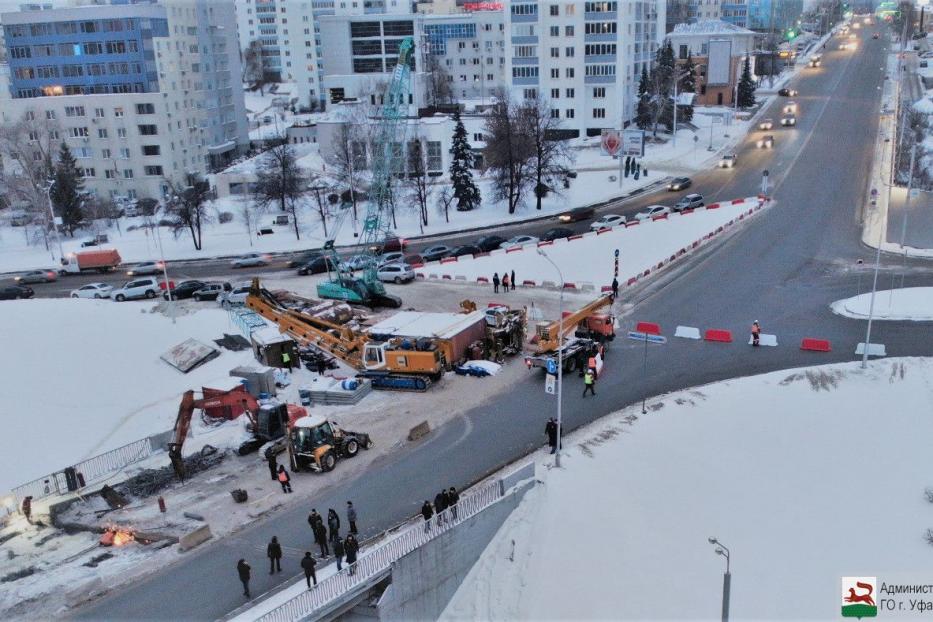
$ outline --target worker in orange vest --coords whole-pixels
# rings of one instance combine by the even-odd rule
[[[752,345],[756,347],[760,345],[760,326],[757,320],[753,324],[751,330],[752,341]]]

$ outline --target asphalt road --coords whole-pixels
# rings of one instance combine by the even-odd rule
[[[833,300],[854,293],[856,276],[850,269],[855,261],[872,256],[859,242],[859,213],[866,194],[878,113],[884,40],[872,41],[868,35],[856,52],[827,51],[821,68],[804,72],[794,85],[801,92],[798,128],[773,132],[778,140],[774,152],[757,152],[743,142],[738,169],[709,173],[696,190],[717,197],[745,196],[757,192],[763,166],[773,171],[775,205],[673,272],[622,301],[635,304],[634,311],[622,320],[626,331],[638,320],[658,321],[667,335],[679,324],[730,329],[738,335],[738,344],[713,344],[677,339],[650,349],[648,378],[643,377],[639,344],[618,339],[610,349],[606,367],[596,386],[597,396],[581,399],[582,382],[572,375],[565,380],[565,424],[570,430],[642,399],[670,391],[727,378],[813,364],[853,360],[854,345],[863,338],[864,323],[833,316],[826,306]],[[286,559],[286,573],[270,577],[264,573],[264,546],[274,534],[287,546],[300,548],[311,544],[306,519],[310,507],[343,509],[348,498],[359,508],[362,533],[368,537],[416,513],[422,501],[444,486],[468,484],[544,443],[544,420],[554,412],[554,399],[544,393],[544,376],[538,370],[506,393],[479,400],[472,411],[433,432],[425,439],[381,460],[356,481],[332,485],[303,506],[287,510],[186,555],[184,559],[79,612],[82,619],[214,619],[243,604],[234,568],[237,558],[247,557],[255,569],[252,591],[258,595],[297,573],[297,559]],[[887,322],[875,324],[874,335],[894,355],[933,355],[933,333],[927,324]],[[781,347],[753,349],[741,343],[752,320],[760,319],[764,332],[777,334]],[[797,343],[804,336],[829,338],[833,343],[833,353],[800,352]],[[921,267],[908,277],[908,284],[933,284],[933,273]],[[594,506],[579,511],[598,511],[598,495],[594,493]],[[749,396],[750,413],[754,407],[754,396]],[[301,495],[301,477],[295,487]]]

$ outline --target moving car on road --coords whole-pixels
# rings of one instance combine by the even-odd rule
[[[773,135],[766,135],[756,140],[756,146],[759,148],[772,148],[774,143]]]
[[[91,283],[77,289],[72,290],[70,294],[71,298],[85,298],[96,299],[109,298],[113,289],[111,285],[104,283]]]
[[[694,193],[683,196],[673,208],[674,211],[679,212],[688,209],[694,209],[705,206],[702,195]]]
[[[404,282],[409,282],[415,279],[415,274],[411,266],[405,263],[395,263],[381,266],[377,272],[377,277],[380,281],[387,282],[393,282],[397,284]]]
[[[669,191],[678,191],[683,190],[691,186],[692,182],[691,178],[687,177],[676,177],[669,183],[667,187]]]
[[[591,206],[583,206],[570,210],[559,215],[558,220],[563,223],[577,222],[580,221],[587,220],[594,217],[595,213],[595,208]]]
[[[404,258],[404,253],[400,251],[385,253],[376,258],[376,264],[380,267],[389,264],[400,262]]]
[[[268,255],[257,253],[248,253],[243,255],[231,262],[231,267],[234,268],[257,267],[261,267],[269,265],[269,259]]]
[[[718,164],[718,168],[734,168],[737,162],[737,155],[733,153],[734,154],[727,154],[723,155]]]
[[[422,257],[425,262],[436,261],[441,259],[449,255],[453,249],[446,245],[434,245],[420,252]]]
[[[658,216],[669,214],[672,211],[668,207],[660,205],[651,205],[643,211],[638,213],[633,218],[638,221],[646,221]]]
[[[758,130],[771,130],[773,127],[773,119],[767,118],[763,120],[758,124]]]
[[[574,234],[573,230],[566,228],[559,227],[550,229],[541,236],[541,240],[546,241],[552,241],[559,239],[566,238]]]
[[[162,272],[164,264],[160,261],[146,261],[138,264],[126,272],[126,276],[131,276],[154,275]]]
[[[789,101],[782,107],[782,112],[785,114],[795,114],[798,107],[796,101]]]
[[[168,287],[164,293],[163,291],[163,299],[168,300],[171,298],[176,300],[181,299],[185,299],[193,297],[194,293],[202,288],[206,285],[204,282],[197,280],[187,280],[179,283],[169,291]]]
[[[111,296],[112,300],[119,302],[136,298],[154,298],[161,289],[157,279],[153,277],[147,277],[145,278],[132,280],[125,283],[119,288],[112,291]]]
[[[29,287],[22,285],[9,285],[0,287],[0,300],[25,299],[33,297],[34,291]]]
[[[817,67],[821,65],[821,57],[818,55],[816,55],[810,58],[808,63],[809,67],[813,68]]]
[[[457,257],[469,255],[475,255],[483,252],[478,246],[467,244],[469,245],[462,245],[453,249],[447,256],[450,257]]]
[[[517,235],[501,243],[500,248],[508,250],[509,249],[523,246],[527,244],[534,244],[540,241],[538,237],[527,235]]]
[[[20,284],[35,283],[48,283],[57,281],[58,275],[54,270],[34,270],[15,277],[13,280]]]
[[[875,40],[879,39],[880,35],[880,34],[876,32],[872,34],[872,39],[876,39]]]
[[[781,125],[786,127],[791,126],[796,126],[796,118],[793,114],[782,117],[781,121]]]
[[[615,226],[626,224],[626,218],[624,215],[612,214],[606,214],[590,224],[590,229],[593,231],[597,231],[603,229],[611,228]]]
[[[322,252],[317,250],[310,251],[306,251],[288,262],[288,268],[298,268],[322,255]]]
[[[798,91],[795,89],[783,88],[778,91],[778,96],[789,97],[794,97],[798,95]]]
[[[334,268],[329,257],[321,255],[300,266],[296,272],[300,275],[304,275],[322,273],[328,271],[329,267],[332,271]]]

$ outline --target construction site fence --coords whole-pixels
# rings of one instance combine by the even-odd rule
[[[433,516],[430,520],[414,524],[401,531],[390,540],[379,545],[364,553],[354,564],[346,566],[336,574],[322,580],[311,590],[305,591],[256,619],[259,622],[296,622],[310,617],[330,603],[377,579],[387,575],[393,563],[424,544],[468,519],[502,499],[514,484],[535,477],[535,464],[531,462],[501,478],[486,482],[463,494],[457,504]]]
[[[13,488],[11,492],[15,499],[16,507],[19,508],[23,499],[28,496],[38,500],[51,496],[69,493],[67,472],[72,468],[79,485],[76,490],[89,486],[115,474],[132,464],[143,460],[164,448],[165,444],[171,437],[173,431],[168,431],[138,440],[79,462],[69,468],[58,471]],[[83,479],[83,486],[79,484]]]

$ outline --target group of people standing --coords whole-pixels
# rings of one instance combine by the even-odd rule
[[[515,271],[512,269],[511,274],[507,271],[503,273],[501,280],[498,272],[495,272],[492,278],[492,281],[494,289],[494,293],[499,293],[500,284],[501,284],[503,292],[508,292],[511,287],[511,290],[515,290],[517,281],[516,278]]]
[[[425,500],[421,509],[421,513],[425,522],[425,531],[430,531],[430,521],[436,514],[438,524],[444,523],[446,519],[457,520],[457,507],[460,497],[458,491],[452,486],[448,489],[443,489],[435,496],[433,507],[429,500]],[[449,517],[443,513],[449,509],[450,511]]]

